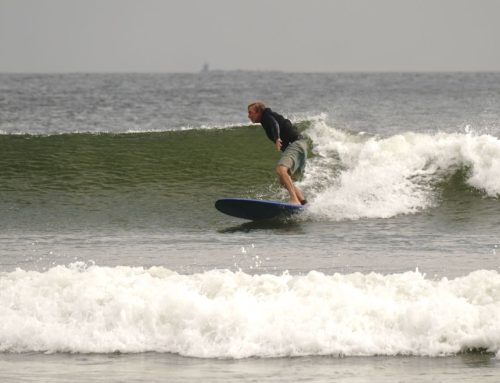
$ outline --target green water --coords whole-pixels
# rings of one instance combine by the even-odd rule
[[[108,134],[68,134],[48,136],[0,136],[0,206],[5,213],[0,223],[1,228],[28,227],[33,229],[54,228],[59,225],[96,226],[121,225],[125,221],[130,225],[158,224],[164,226],[182,221],[188,222],[213,213],[213,201],[224,196],[270,196],[278,190],[273,169],[279,155],[257,125],[227,129],[175,131],[154,133]]]

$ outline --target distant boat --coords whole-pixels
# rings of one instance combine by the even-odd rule
[[[204,63],[204,64],[200,72],[201,73],[208,73],[210,70],[209,65],[208,63]]]

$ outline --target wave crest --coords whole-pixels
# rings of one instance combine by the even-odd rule
[[[312,197],[311,212],[316,215],[322,215],[332,219],[385,218],[397,215],[414,213],[436,205],[440,198],[440,187],[458,172],[465,173],[464,183],[490,197],[497,198],[500,194],[500,140],[490,135],[481,135],[454,133],[444,133],[426,134],[409,132],[388,137],[369,136],[363,133],[356,134],[332,128],[322,119],[317,119],[306,132],[313,142],[314,157],[310,159],[305,178],[301,184]]]

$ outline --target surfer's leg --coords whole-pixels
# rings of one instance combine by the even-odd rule
[[[307,155],[307,143],[303,140],[297,140],[288,146],[278,162],[276,170],[281,184],[287,189],[290,195],[290,203],[303,205],[307,203],[301,191],[294,184],[291,175],[299,174],[299,175],[303,174],[305,167],[305,163]]]
[[[281,185],[285,187],[289,193],[290,198],[289,199],[289,204],[295,204],[299,205],[304,198],[301,192],[293,183],[292,179],[289,174],[287,166],[279,165],[275,168]]]
[[[303,205],[307,203],[307,202],[304,197],[301,191],[297,186],[293,185],[294,187],[295,193],[300,203],[301,204]]]

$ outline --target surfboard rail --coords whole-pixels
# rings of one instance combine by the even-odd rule
[[[265,200],[245,198],[224,198],[216,201],[215,204],[215,208],[219,211],[227,215],[235,217],[254,221],[259,220],[265,220],[277,218],[285,218],[303,211],[304,207],[301,205],[293,205],[285,202],[269,200]]]

